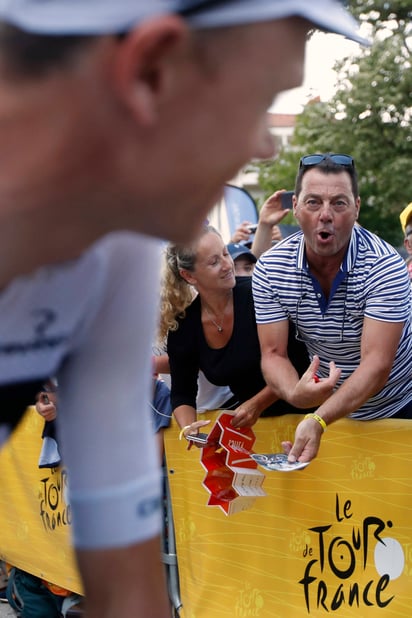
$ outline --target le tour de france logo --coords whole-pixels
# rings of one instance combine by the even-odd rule
[[[392,604],[396,596],[391,589],[391,584],[403,574],[405,566],[405,556],[402,546],[396,538],[396,530],[391,520],[384,520],[374,514],[368,514],[359,521],[350,500],[344,499],[336,493],[334,519],[331,524],[315,526],[308,529],[311,541],[304,546],[303,557],[306,562],[302,578],[298,582],[302,588],[305,606],[308,614],[313,611],[338,612],[349,607],[362,617],[362,608],[374,606],[377,613],[384,611]]]
[[[39,491],[39,500],[40,516],[45,530],[51,532],[62,527],[71,525],[71,508],[68,499],[68,477],[66,469],[62,468],[55,468],[50,470],[50,474],[41,479]]]

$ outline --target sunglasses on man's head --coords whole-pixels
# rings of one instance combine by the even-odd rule
[[[299,169],[306,168],[318,165],[325,160],[329,160],[338,165],[351,168],[355,167],[354,159],[350,156],[345,154],[340,154],[328,153],[326,154],[318,154],[306,155],[301,158],[299,165]]]

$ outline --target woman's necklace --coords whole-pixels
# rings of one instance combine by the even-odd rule
[[[225,312],[231,298],[231,296],[229,296],[226,303],[222,313],[221,324],[217,323],[213,318],[211,313],[206,305],[204,305],[205,310],[210,320],[217,329],[218,333],[223,333],[223,327],[225,315]]]

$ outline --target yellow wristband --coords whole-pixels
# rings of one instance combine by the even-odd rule
[[[324,432],[326,431],[327,425],[323,418],[318,415],[319,414],[313,413],[308,413],[310,414],[306,414],[304,418],[306,419],[311,418],[317,421],[321,426]]]
[[[182,439],[184,435],[184,432],[191,427],[191,425],[187,425],[185,426],[181,429],[181,430],[179,434],[179,440],[183,440]]]

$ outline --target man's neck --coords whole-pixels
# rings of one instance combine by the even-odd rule
[[[311,255],[307,255],[307,258],[309,270],[312,276],[316,278],[319,283],[326,298],[329,298],[333,283],[334,280],[339,271],[346,252],[346,248],[344,251],[332,256],[320,256],[316,254]]]

